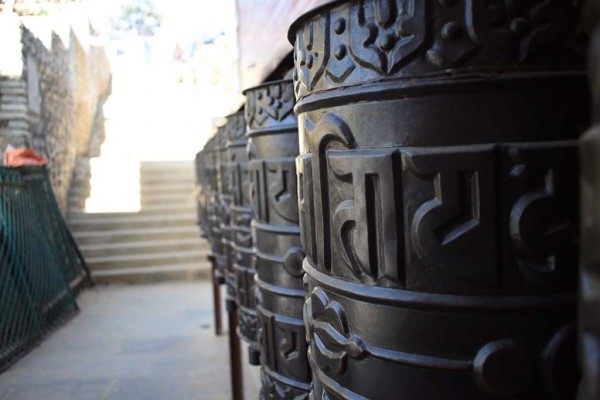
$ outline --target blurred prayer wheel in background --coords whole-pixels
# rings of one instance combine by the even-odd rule
[[[202,150],[197,153],[195,157],[196,194],[197,206],[197,224],[201,227],[202,231],[205,231],[208,218],[208,211],[204,205],[205,197],[204,191],[206,190],[206,174],[204,169],[205,165],[206,146]]]
[[[577,381],[575,353],[575,287],[578,263],[578,169],[576,139],[587,125],[586,84],[583,72],[585,47],[580,39],[577,2],[559,1],[493,2],[466,0],[367,0],[331,2],[302,16],[290,28],[290,39],[294,44],[294,79],[300,135],[300,155],[297,161],[300,218],[307,297],[304,310],[315,399],[520,399],[573,398]]]
[[[228,181],[229,179],[229,152],[227,144],[226,126],[224,125],[217,128],[216,141],[217,139],[217,162],[218,198],[217,207],[218,224],[212,232],[217,249],[217,266],[222,275],[225,279],[227,286],[227,297],[228,301],[235,301],[235,290],[233,281],[234,277],[231,276],[229,264],[231,248],[229,243],[231,234],[230,219],[230,209],[232,200],[231,191],[231,186]]]
[[[259,343],[261,352],[262,378],[261,399],[304,398],[309,392],[310,374],[306,353],[307,349],[302,314],[304,299],[302,261],[305,255],[301,248],[298,212],[295,159],[298,154],[298,129],[296,116],[293,112],[294,102],[293,84],[291,80],[269,82],[245,91],[246,99],[245,109],[247,132],[249,137],[250,175],[253,212],[252,226],[257,289],[257,309],[259,329]]]
[[[254,275],[252,255],[252,239],[250,229],[252,214],[250,202],[247,152],[247,139],[243,112],[238,112],[227,117],[226,131],[228,155],[227,176],[227,183],[230,188],[231,199],[230,212],[230,234],[229,243],[230,251],[227,266],[228,292],[237,299],[239,324],[238,332],[241,338],[250,345],[250,362],[258,365],[258,346],[256,342],[256,317],[254,287]]]
[[[217,203],[218,199],[217,168],[218,164],[217,155],[217,139],[216,135],[208,140],[202,151],[197,154],[196,159],[197,192],[198,208],[198,223],[202,230],[203,235],[208,241],[210,245],[212,256],[216,256],[219,252],[216,240],[220,241],[220,237],[216,238],[214,234],[215,228],[218,228]]]

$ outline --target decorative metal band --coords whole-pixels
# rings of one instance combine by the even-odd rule
[[[252,222],[252,228],[257,231],[261,231],[281,235],[300,236],[300,230],[299,226],[276,226],[267,224],[263,224],[259,222],[254,219]]]
[[[243,111],[238,113],[232,114],[226,117],[227,122],[225,126],[226,143],[228,148],[238,145],[243,145],[247,142],[244,115]]]
[[[268,292],[274,295],[285,297],[295,298],[304,300],[305,295],[303,290],[297,289],[292,289],[274,285],[264,282],[259,280],[255,283],[262,292]]]
[[[568,374],[569,366],[563,365],[567,359],[556,356],[569,354],[574,343],[575,329],[564,321],[573,311],[573,306],[554,306],[541,314],[537,308],[530,311],[506,309],[504,313],[484,314],[469,309],[428,311],[424,313],[418,308],[406,308],[401,303],[392,309],[374,301],[356,300],[347,294],[341,295],[323,289],[309,276],[307,289],[310,294],[306,301],[304,318],[308,340],[310,344],[309,356],[317,390],[335,391],[340,398],[373,397],[389,398],[390,394],[401,388],[406,392],[435,398],[435,390],[419,389],[421,380],[438,389],[445,384],[441,374],[445,371],[456,379],[455,393],[488,393],[498,395],[532,394],[536,391],[527,387],[534,374],[543,375],[550,372],[540,384],[549,392],[563,392],[562,381],[556,381],[558,370]],[[453,346],[448,341],[453,334],[461,331],[466,324],[477,336],[472,334],[452,339]],[[398,380],[392,385],[385,385],[387,373],[396,376]],[[364,382],[345,379],[360,372]],[[419,352],[405,351],[381,345],[413,348]],[[527,338],[527,333],[533,329],[540,333],[539,337]],[[386,325],[390,333],[382,334],[375,328]],[[555,330],[546,333],[544,325],[549,323]],[[547,320],[547,315],[552,315],[552,321]],[[451,358],[443,354],[453,354]]]
[[[319,271],[311,265],[309,258],[304,260],[303,267],[306,273],[317,282],[319,286],[341,296],[345,296],[362,301],[375,301],[379,304],[426,311],[461,312],[490,314],[512,312],[524,312],[528,309],[540,310],[545,308],[566,307],[573,307],[577,297],[572,293],[566,293],[558,295],[496,296],[492,295],[480,296],[469,296],[438,294],[409,291],[392,288],[384,288],[371,286],[340,280]]]
[[[289,81],[272,82],[243,91],[246,97],[245,113],[247,128],[249,135],[269,133],[273,130],[290,129],[297,129],[297,120],[293,110],[295,101],[293,87]]]
[[[535,0],[526,2],[491,2],[475,0],[346,0],[331,2],[299,18],[290,28],[289,38],[294,47],[295,70],[294,75],[295,93],[300,100],[309,94],[331,89],[391,79],[413,79],[426,80],[449,76],[488,74],[502,71],[583,69],[585,46],[579,20],[581,2]]]

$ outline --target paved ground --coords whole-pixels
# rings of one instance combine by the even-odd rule
[[[82,311],[74,319],[47,338],[41,345],[0,376],[0,400],[6,400],[134,400],[138,399],[159,400],[224,400],[230,398],[229,388],[227,336],[215,337],[213,333],[211,290],[208,283],[167,283],[152,285],[102,287],[84,292],[77,300]],[[256,399],[256,367],[246,373],[246,399]]]

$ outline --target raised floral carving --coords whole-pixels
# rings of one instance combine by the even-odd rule
[[[275,83],[255,89],[252,89],[246,93],[246,107],[245,112],[247,125],[251,128],[257,128],[263,126],[268,119],[278,122],[280,122],[293,115],[294,100],[293,86],[290,81]]]
[[[561,59],[561,64],[551,63],[568,69],[583,68],[585,49],[579,27],[580,1],[540,0],[517,1],[507,0],[463,0],[362,0],[343,3],[306,18],[297,25],[295,48],[295,66],[294,77],[296,94],[300,98],[309,93],[344,85],[358,84],[390,77],[397,78],[422,77],[451,69],[465,68],[465,73],[472,73],[474,68],[483,70],[525,67],[529,70],[547,67],[547,60]]]
[[[419,0],[376,0],[356,2],[351,13],[351,21],[349,29],[350,37],[350,53],[359,64],[385,75],[395,72],[406,62],[408,57],[419,49],[425,41],[425,34],[426,2]]]

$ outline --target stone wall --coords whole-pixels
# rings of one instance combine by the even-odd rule
[[[110,67],[103,48],[94,43],[94,37],[85,37],[86,46],[82,44],[80,33],[76,34],[69,26],[60,26],[61,36],[50,28],[61,25],[49,17],[32,17],[20,18],[14,14],[0,16],[0,25],[8,19],[12,19],[8,25],[13,27],[9,35],[11,41],[19,40],[19,46],[13,46],[10,54],[0,46],[0,54],[12,61],[0,62],[0,152],[9,143],[16,147],[27,145],[49,158],[49,168],[53,187],[61,208],[66,211],[68,190],[77,164],[76,159],[89,157],[90,140],[95,131],[101,132],[103,127],[97,116],[102,114],[102,106],[110,91]],[[14,33],[15,19],[18,19],[19,34]],[[20,58],[20,68],[16,66],[15,56]],[[19,54],[14,54],[17,47]]]

